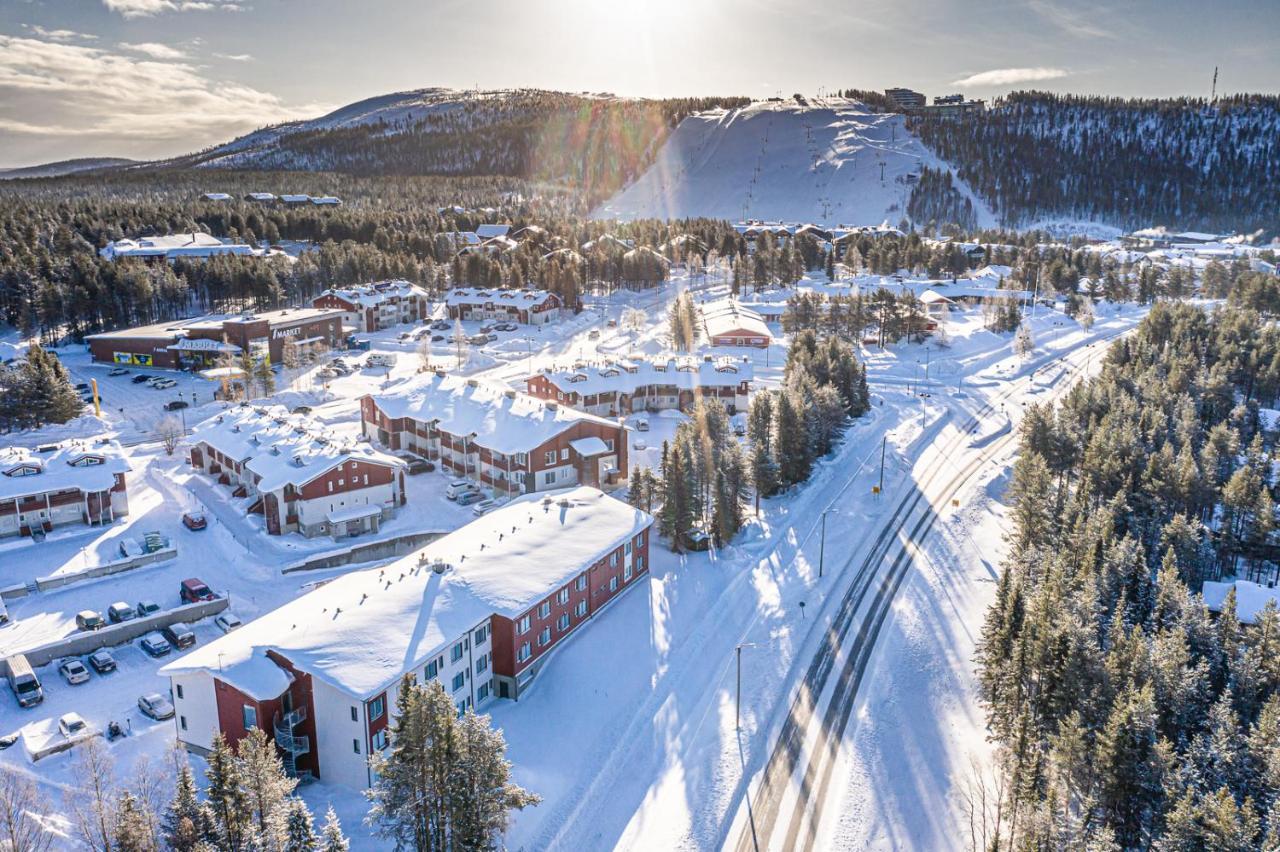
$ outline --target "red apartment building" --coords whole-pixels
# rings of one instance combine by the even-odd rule
[[[80,523],[89,525],[110,523],[129,512],[125,475],[131,469],[119,445],[109,441],[78,441],[57,445],[42,446],[37,448],[11,447],[0,450],[0,537],[42,535],[58,526]]]

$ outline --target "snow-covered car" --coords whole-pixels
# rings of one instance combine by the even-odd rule
[[[172,718],[174,714],[174,708],[170,701],[158,693],[148,693],[138,698],[138,706],[142,713],[156,720],[162,720]]]
[[[451,327],[449,323],[441,320],[434,322],[430,325],[430,328],[435,331],[447,331]]]
[[[71,659],[61,663],[58,670],[59,672],[69,685],[78,685],[87,682],[90,678],[90,674],[87,668],[78,660]]]
[[[134,608],[125,602],[119,601],[109,605],[107,612],[107,616],[110,622],[115,623],[120,623],[132,620],[136,617],[136,612]]]
[[[141,648],[151,657],[156,658],[168,655],[172,651],[172,647],[168,641],[164,636],[157,632],[152,632],[143,637],[140,643]]]
[[[63,715],[59,718],[58,727],[60,732],[64,737],[69,738],[75,737],[85,733],[88,729],[88,725],[78,713],[70,712]]]
[[[90,654],[88,658],[90,666],[99,674],[105,674],[113,671],[117,668],[117,664],[110,652],[105,649],[100,649]]]
[[[195,531],[204,530],[207,526],[207,520],[204,514],[199,512],[183,513],[182,520],[183,525],[189,530]]]
[[[461,495],[471,492],[478,491],[477,485],[468,481],[459,479],[452,481],[446,486],[445,495],[446,499],[453,500],[457,500]]]
[[[481,502],[485,499],[479,490],[463,492],[457,496],[456,501],[459,506],[467,506]]]
[[[228,633],[242,626],[242,622],[240,618],[229,611],[226,611],[216,617],[214,621],[215,625],[224,633]]]
[[[472,510],[474,515],[479,517],[496,507],[497,501],[491,498],[489,499],[484,499],[475,504]]]
[[[118,376],[127,374],[130,371],[126,368],[122,367],[115,367],[108,371],[108,376]]]
[[[95,631],[106,627],[106,622],[102,615],[92,610],[84,610],[77,614],[75,620],[78,629],[84,631]]]

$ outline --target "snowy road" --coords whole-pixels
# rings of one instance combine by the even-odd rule
[[[867,551],[855,550],[840,571],[848,570],[864,555],[833,619],[810,662],[762,770],[756,769],[728,828],[723,846],[740,850],[817,848],[824,804],[830,800],[833,771],[867,667],[897,591],[938,520],[942,509],[975,480],[988,461],[1005,457],[1016,445],[1017,430],[1005,430],[992,439],[976,441],[971,438],[986,416],[1042,387],[1029,376],[1009,382],[945,442],[935,442],[916,464],[917,473]],[[1073,376],[1082,373],[1102,347],[1102,343],[1072,351],[1058,362]],[[1071,382],[1058,381],[1049,395],[1065,394]]]

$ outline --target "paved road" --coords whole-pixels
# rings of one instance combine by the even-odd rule
[[[939,516],[935,507],[943,506],[972,481],[989,460],[1001,456],[1018,438],[1013,429],[987,442],[972,441],[971,434],[983,417],[1031,386],[1028,378],[1013,381],[946,442],[937,446],[910,490],[901,497],[859,565],[855,553],[840,569],[857,572],[811,662],[762,773],[747,791],[745,820],[739,813],[729,816],[742,826],[737,836],[727,836],[724,846],[742,852],[806,849],[813,847],[839,749],[869,661],[895,594]],[[1077,374],[1105,344],[1101,342],[1076,350],[1062,360]],[[1047,396],[1063,395],[1071,384],[1064,379]]]

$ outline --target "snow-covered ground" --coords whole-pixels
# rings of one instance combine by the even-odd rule
[[[967,440],[979,447],[1010,433],[1013,407],[1065,384],[1070,374],[1056,359],[1134,325],[1142,309],[1102,306],[1090,335],[1059,313],[1041,308],[1031,321],[1039,355],[1025,364],[1012,356],[1010,336],[986,332],[978,311],[956,313],[947,324],[951,346],[907,344],[865,352],[875,405],[804,487],[770,500],[733,545],[719,552],[678,556],[655,546],[649,580],[608,609],[583,639],[570,639],[520,702],[495,703],[492,718],[505,731],[516,780],[543,797],[543,805],[518,814],[508,840],[511,849],[710,848],[723,844],[749,781],[767,756],[781,715],[849,575],[848,567],[890,512],[890,500],[873,498],[882,439],[887,447],[885,481],[889,495],[914,483],[914,461],[992,398],[1018,387],[1004,414],[993,410]],[[819,827],[828,847],[946,847],[955,825],[949,797],[970,754],[985,755],[980,716],[969,699],[972,643],[997,565],[1002,459],[943,521],[900,592],[859,696],[858,724],[841,751],[827,820]],[[76,611],[146,598],[175,605],[179,581],[193,575],[232,595],[232,610],[247,620],[281,605],[317,582],[353,569],[284,574],[279,569],[311,553],[338,547],[331,541],[267,536],[224,489],[195,474],[149,439],[162,403],[180,390],[199,394],[188,424],[219,409],[206,382],[185,376],[183,386],[164,393],[104,373],[76,346],[59,352],[76,377],[98,376],[109,404],[103,418],[84,418],[60,432],[115,434],[129,444],[131,516],[103,529],[58,531],[43,543],[0,542],[6,582],[71,571],[110,560],[122,537],[155,529],[176,540],[179,559],[13,601],[11,624],[0,628],[0,650],[27,646],[72,632]],[[590,310],[539,331],[520,330],[468,353],[463,372],[522,387],[525,376],[543,366],[664,350],[666,304],[684,287],[708,298],[719,294],[721,281],[677,279],[670,288],[594,299]],[[134,647],[120,651],[121,671],[71,688],[49,666],[40,671],[50,697],[34,710],[19,710],[7,691],[0,698],[0,734],[75,709],[96,725],[127,720],[137,734],[110,746],[123,771],[140,755],[159,756],[173,741],[172,723],[146,723],[134,708],[138,694],[168,686],[154,673],[159,664]],[[332,428],[354,428],[359,396],[412,378],[420,366],[415,343],[399,341],[397,329],[370,335],[373,351],[398,354],[393,369],[366,369],[324,385],[312,373],[288,378],[287,404],[308,404]],[[409,477],[409,507],[379,535],[457,528],[471,516],[440,496],[442,473]],[[333,803],[359,849],[380,848],[360,823],[368,805],[360,795],[317,781],[302,790],[315,809]],[[69,781],[69,757],[60,754],[32,766],[18,748],[0,752],[0,763],[34,773],[54,794]],[[758,387],[777,386],[785,360],[786,340],[779,330],[775,346],[745,353],[754,359]],[[652,415],[633,461],[656,465],[662,440],[672,435],[681,417]],[[735,646],[743,642],[742,732],[734,732]],[[650,323],[640,332],[607,325],[629,307],[645,309]],[[182,511],[206,510],[211,528],[195,534],[180,525]],[[446,340],[433,347],[433,362],[454,368],[455,347]],[[15,436],[22,443],[45,441],[58,430]],[[207,622],[195,628],[201,644],[218,634]]]
[[[660,149],[654,162],[639,178],[593,212],[595,217],[619,219],[709,217],[734,221],[751,217],[792,221],[872,225],[904,219],[911,188],[906,175],[919,175],[922,167],[950,169],[905,128],[903,115],[872,112],[859,102],[841,98],[821,98],[802,106],[793,101],[757,102],[741,109],[708,111],[685,118]],[[972,200],[981,227],[995,226],[995,216],[963,182],[954,177],[959,191]]]

